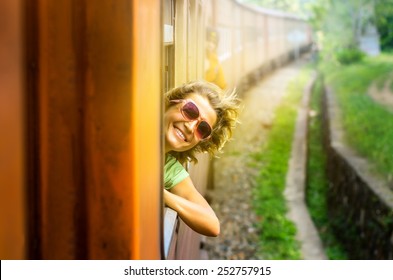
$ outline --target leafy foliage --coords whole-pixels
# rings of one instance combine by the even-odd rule
[[[389,50],[393,50],[393,0],[375,0],[375,21],[380,37],[381,45],[381,49],[385,51]]]
[[[283,11],[296,14],[302,17],[307,18],[313,27],[318,41],[324,48],[325,56],[329,57],[329,52],[339,48],[355,47],[358,44],[360,35],[368,23],[372,23],[376,25],[380,37],[381,49],[384,51],[393,50],[393,0],[347,0],[343,1],[329,0],[238,0],[245,3]]]
[[[342,64],[346,65],[354,63],[359,62],[365,57],[365,55],[362,51],[357,48],[344,48],[346,49],[342,49],[336,52],[336,57],[339,63]]]

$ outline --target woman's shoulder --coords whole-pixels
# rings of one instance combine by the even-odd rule
[[[172,187],[190,175],[188,173],[182,164],[172,155],[168,153],[165,157],[164,176],[164,178],[165,188],[168,189]]]
[[[185,170],[185,169],[181,163],[172,155],[170,154],[166,154],[165,157],[165,171],[167,171],[171,169],[175,169],[180,171],[181,170]]]
[[[165,155],[165,164],[173,162],[176,162],[177,160],[172,154],[168,153],[166,154]]]

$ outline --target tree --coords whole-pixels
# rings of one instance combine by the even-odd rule
[[[358,49],[363,34],[369,24],[375,22],[374,9],[374,0],[343,0],[339,1],[333,0],[318,0],[313,5],[311,9],[311,15],[310,22],[319,35],[319,42],[323,45],[324,51],[322,55],[325,57],[331,58],[334,53],[341,50],[350,49],[354,50]]]
[[[382,50],[393,50],[393,0],[375,0],[375,23],[377,27],[378,31],[380,35],[381,47]]]
[[[340,49],[356,48],[359,46],[360,40],[366,29],[370,24],[376,25],[380,36],[381,46],[382,50],[393,49],[393,0],[293,0],[238,0],[241,2],[284,11],[297,14],[308,19],[310,23],[313,27],[319,42],[328,56]]]

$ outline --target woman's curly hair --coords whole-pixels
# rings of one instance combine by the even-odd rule
[[[205,141],[199,142],[196,146],[189,150],[181,152],[169,152],[182,163],[188,161],[197,162],[196,153],[207,152],[212,156],[223,148],[224,144],[231,138],[234,129],[238,121],[239,109],[240,101],[237,96],[235,90],[229,91],[225,91],[216,85],[212,83],[204,81],[193,81],[168,91],[165,95],[165,108],[167,109],[172,105],[170,101],[172,100],[185,99],[191,94],[199,94],[207,99],[217,115],[217,120],[215,124],[210,138]]]

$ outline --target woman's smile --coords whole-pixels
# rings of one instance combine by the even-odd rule
[[[174,126],[175,131],[177,135],[178,135],[180,139],[185,140],[183,141],[188,142],[186,137],[185,135],[178,127]]]

